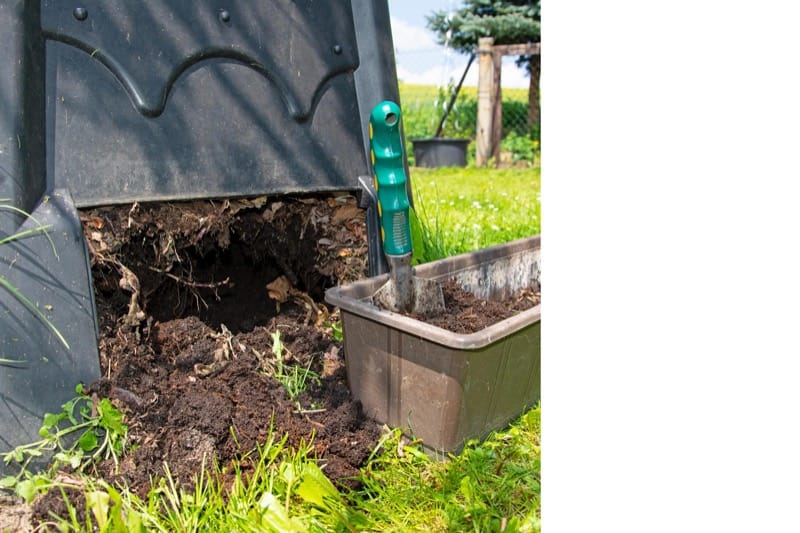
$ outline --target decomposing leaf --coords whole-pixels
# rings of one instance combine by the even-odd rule
[[[292,285],[286,277],[282,275],[277,278],[270,283],[266,285],[269,297],[274,300],[280,303],[286,302],[289,298],[293,288]]]
[[[363,210],[356,205],[348,204],[350,205],[343,205],[339,207],[334,211],[332,219],[332,224],[337,225],[345,221],[363,216]]]
[[[119,281],[119,285],[121,289],[134,293],[138,293],[140,286],[138,277],[129,269],[123,265],[119,265],[122,275]]]
[[[276,201],[269,205],[269,207],[262,212],[262,219],[270,223],[274,218],[276,214],[284,205],[284,202]]]
[[[252,208],[261,209],[266,204],[268,199],[267,196],[262,195],[258,197],[250,199],[243,198],[236,200],[228,201],[225,207],[231,216],[234,215],[243,209]]]
[[[95,216],[81,216],[80,218],[82,223],[84,223],[88,228],[101,229],[105,226],[105,219]]]

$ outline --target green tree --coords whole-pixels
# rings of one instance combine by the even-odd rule
[[[479,37],[493,37],[495,44],[505,44],[534,43],[540,42],[541,19],[540,14],[540,0],[463,0],[463,6],[452,14],[442,11],[436,11],[427,17],[427,27],[435,32],[439,43],[464,53],[471,53],[476,49]],[[528,116],[529,124],[538,126],[540,120],[539,93],[540,55],[520,56],[518,64],[527,68],[530,78]]]

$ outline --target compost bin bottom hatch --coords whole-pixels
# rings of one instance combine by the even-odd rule
[[[88,387],[92,394],[109,397],[125,412],[132,449],[122,460],[117,473],[112,461],[100,465],[100,474],[111,480],[122,480],[142,496],[149,490],[151,477],[163,476],[165,461],[177,482],[190,485],[193,476],[216,461],[222,465],[268,439],[271,430],[280,438],[285,432],[292,447],[311,440],[327,476],[340,485],[353,485],[353,478],[381,436],[380,425],[366,417],[347,387],[341,342],[335,339],[331,324],[338,320],[320,300],[324,288],[366,276],[366,245],[364,215],[351,196],[316,195],[270,200],[266,198],[123,205],[82,211],[81,216],[90,250],[100,328],[100,352],[104,378]],[[292,397],[275,376],[279,367],[307,369],[306,390]],[[59,494],[36,505],[43,519],[60,498]]]

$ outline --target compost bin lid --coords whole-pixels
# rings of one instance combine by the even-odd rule
[[[20,141],[43,154],[47,188],[68,188],[77,207],[129,202],[356,189],[358,175],[368,174],[365,127],[370,108],[384,99],[398,99],[388,6],[385,1],[351,0],[320,2],[309,0],[279,0],[268,2],[244,0],[176,2],[169,0],[138,2],[83,1],[79,6],[54,0],[43,0],[0,10],[15,38],[25,40],[24,59],[10,54],[0,58],[0,85],[6,110],[22,105],[19,116],[0,116],[0,143],[15,137],[19,119],[26,123]],[[17,88],[24,101],[14,102],[13,94]]]

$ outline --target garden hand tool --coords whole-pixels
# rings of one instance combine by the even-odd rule
[[[380,306],[395,312],[415,312],[424,314],[444,311],[444,302],[442,289],[436,281],[416,277],[411,266],[412,258],[412,247],[409,218],[409,200],[407,195],[403,145],[400,133],[401,110],[397,104],[387,100],[376,105],[371,112],[369,125],[370,151],[375,187],[377,194],[381,236],[384,251],[390,270],[390,280],[375,293],[373,300]]]

